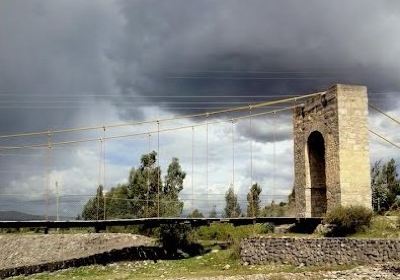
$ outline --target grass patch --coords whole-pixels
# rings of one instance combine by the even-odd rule
[[[363,232],[358,233],[351,235],[351,237],[364,238],[400,238],[400,233],[398,225],[398,221],[396,216],[374,216],[369,227]]]
[[[78,279],[97,280],[114,279],[136,279],[141,280],[162,278],[185,277],[189,278],[194,277],[228,276],[239,275],[265,274],[283,272],[297,273],[308,272],[334,270],[342,270],[352,268],[353,266],[312,267],[297,267],[289,265],[278,265],[242,266],[239,261],[231,258],[232,253],[232,249],[224,250],[217,250],[215,246],[212,251],[202,256],[195,257],[179,260],[160,261],[156,263],[150,262],[127,262],[112,264],[105,266],[93,266],[69,269],[53,273],[43,273],[30,276],[12,278],[15,279],[52,279],[56,278],[61,280]]]
[[[195,240],[208,240],[227,241],[231,241],[241,239],[248,237],[257,235],[270,233],[273,231],[273,227],[269,225],[261,224],[250,225],[240,226],[234,226],[230,224],[220,223],[214,223],[209,226],[204,226],[197,229],[193,231],[191,238]]]
[[[231,247],[231,253],[230,257],[233,259],[239,259],[240,255],[240,241],[244,238],[258,235],[271,233],[273,230],[273,226],[266,224],[260,224],[240,226],[236,226],[236,227],[231,224],[218,223],[214,223],[209,226],[204,226],[197,229],[192,232],[190,238],[192,240],[210,240],[226,242]]]
[[[331,267],[322,266],[298,267],[290,265],[280,265],[272,264],[268,265],[246,266],[241,265],[238,258],[239,254],[239,243],[241,239],[252,236],[270,234],[273,236],[280,236],[272,233],[273,227],[261,224],[235,227],[229,224],[220,223],[216,223],[209,226],[201,227],[192,231],[190,235],[189,239],[193,241],[199,241],[206,248],[208,253],[195,257],[190,257],[178,260],[159,261],[156,263],[149,261],[116,263],[105,266],[98,265],[78,268],[74,268],[52,273],[43,273],[24,277],[24,276],[13,278],[17,279],[52,279],[56,278],[61,280],[72,279],[102,280],[109,279],[135,279],[142,280],[162,278],[174,278],[183,277],[187,278],[198,277],[233,276],[237,275],[270,274],[271,279],[282,279],[280,273],[291,273],[320,272],[334,270],[343,270],[352,268],[355,266],[329,266]],[[230,244],[227,249],[221,250],[226,246],[221,246],[221,242]],[[292,236],[292,234],[285,234],[285,236]]]
[[[352,234],[359,233],[364,231],[371,225],[371,221],[373,216],[373,212],[369,209],[365,207],[361,206],[341,206],[339,205],[329,211],[324,219],[324,223],[333,225],[332,229],[325,234],[326,236],[333,237],[343,237],[348,236]]]

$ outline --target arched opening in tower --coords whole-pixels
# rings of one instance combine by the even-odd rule
[[[326,184],[325,153],[325,142],[322,134],[317,131],[313,131],[310,135],[307,142],[308,153],[309,167],[310,191],[311,217],[320,217],[326,214],[327,208]]]

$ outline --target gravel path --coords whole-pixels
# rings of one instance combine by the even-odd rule
[[[98,253],[108,251],[112,249],[120,249],[126,247],[130,247],[144,245],[150,245],[155,242],[150,238],[138,235],[129,234],[107,233],[92,233],[90,234],[32,234],[0,235],[0,269],[44,263],[88,256]]]
[[[211,277],[189,278],[183,277],[167,279],[170,280],[379,280],[396,280],[400,279],[400,264],[393,264],[389,265],[362,266],[349,270],[335,271],[330,271],[328,272],[324,271],[296,273],[291,273],[285,272],[265,274],[259,274],[235,276],[223,276]]]

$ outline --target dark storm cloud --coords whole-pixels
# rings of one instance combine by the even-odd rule
[[[95,110],[100,101],[115,105],[123,119],[139,118],[138,109],[143,105],[153,105],[179,113],[187,111],[209,110],[261,99],[223,96],[255,96],[297,94],[324,89],[335,82],[366,84],[372,92],[399,91],[400,42],[397,38],[400,30],[400,4],[393,1],[307,1],[303,0],[267,1],[208,0],[130,1],[61,1],[35,0],[31,1],[6,0],[0,2],[0,89],[2,106],[9,108],[1,111],[0,126],[3,133],[14,131],[66,127],[82,122],[82,114],[92,112],[93,119],[104,114]],[[101,100],[88,98],[92,93],[97,96],[104,94],[112,96]],[[52,100],[59,102],[46,105],[55,109],[39,110]],[[73,95],[75,99],[68,103],[67,95]],[[12,111],[12,104],[18,104],[19,109]],[[377,101],[386,100],[381,94]]]
[[[112,79],[109,62],[105,54],[117,32],[115,30],[116,22],[113,18],[112,5],[104,1],[96,1],[95,5],[85,1],[60,1],[36,0],[30,1],[6,0],[0,2],[0,104],[1,110],[0,127],[3,134],[15,131],[44,129],[56,127],[68,127],[79,121],[76,116],[81,110],[82,101],[90,101],[86,95],[108,93],[111,89]]]
[[[400,91],[399,73],[400,41],[397,37],[400,32],[400,3],[392,1],[260,1],[195,1],[191,0],[165,1],[147,1],[121,1],[120,10],[125,19],[124,38],[114,49],[112,57],[119,66],[116,76],[116,83],[122,93],[128,96],[132,94],[166,96],[157,101],[173,111],[179,112],[177,104],[165,103],[170,95],[199,97],[218,95],[262,95],[297,94],[324,89],[334,83],[352,83],[368,85],[370,92]],[[211,98],[207,101],[217,101]]]
[[[0,0],[0,134],[51,128],[63,128],[111,121],[107,114],[110,108],[118,110],[122,119],[136,119],[142,117],[139,113],[143,105],[165,108],[177,114],[188,111],[209,110],[263,99],[248,96],[299,94],[324,89],[335,82],[366,84],[371,92],[395,92],[389,95],[372,95],[375,103],[381,103],[387,110],[394,108],[400,87],[399,73],[400,63],[400,1],[355,0],[351,1],[295,0],[268,1],[210,0],[143,0],[139,1],[109,0],[86,1],[74,0]],[[251,134],[246,126],[239,126],[238,131],[242,137],[255,139],[259,142],[271,141],[271,122],[258,122]],[[290,120],[283,118],[274,140],[285,140],[290,130]],[[1,158],[0,167],[13,169],[19,161]],[[76,159],[64,160],[65,166],[75,165]],[[32,160],[20,160],[28,166],[34,165]],[[2,175],[7,180],[13,179]]]
[[[105,54],[111,43],[118,35],[116,28],[119,24],[118,19],[114,19],[118,14],[114,4],[107,1],[85,2],[72,0],[64,1],[36,0],[29,1],[11,0],[0,1],[0,136],[11,133],[73,127],[77,125],[81,126],[93,121],[99,124],[107,115],[99,99],[90,97],[94,94],[113,93],[112,63],[107,58]],[[32,196],[45,180],[46,152],[35,150],[20,150],[5,153],[2,149],[0,153],[0,193],[28,193]],[[76,159],[70,149],[66,149],[54,158],[61,170],[77,163]],[[1,139],[0,146],[9,146],[20,145],[26,142],[42,143],[47,141],[45,137]],[[67,135],[67,137],[80,137],[76,135]],[[25,190],[23,183],[30,187]],[[13,180],[19,184],[13,185]]]

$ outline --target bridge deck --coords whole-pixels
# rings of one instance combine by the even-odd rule
[[[284,217],[242,217],[240,218],[150,218],[128,219],[98,220],[79,220],[57,221],[38,220],[22,221],[0,221],[0,228],[69,228],[95,228],[97,231],[105,228],[109,226],[118,226],[141,225],[148,227],[155,227],[166,224],[189,224],[193,226],[199,226],[208,225],[212,223],[229,223],[235,226],[262,223],[270,223],[275,225],[290,224],[299,224],[305,226],[317,226],[323,219],[318,217],[308,218]]]

